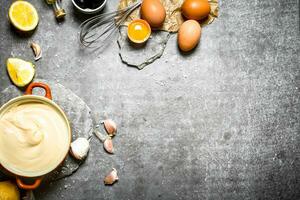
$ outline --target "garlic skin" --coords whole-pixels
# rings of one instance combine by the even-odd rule
[[[115,122],[110,119],[105,120],[103,121],[104,127],[108,134],[108,135],[112,137],[116,135],[117,130],[117,126]]]
[[[73,157],[74,157],[79,160],[83,160],[87,155],[90,148],[90,146],[89,141],[85,138],[81,137],[79,138],[78,138],[74,141],[71,143],[71,147],[70,151]]]
[[[119,180],[117,173],[117,171],[114,167],[111,172],[104,178],[104,184],[107,185],[111,185],[115,183],[115,182]]]
[[[99,140],[100,140],[103,144],[105,140],[109,138],[110,137],[106,134],[104,134],[97,130],[94,130],[93,132]]]
[[[104,141],[103,146],[106,151],[107,152],[111,154],[115,153],[114,152],[114,147],[113,146],[112,139],[110,138],[108,138]]]
[[[32,49],[34,53],[35,57],[35,59],[34,57],[35,61],[39,60],[42,56],[42,52],[41,48],[37,43],[31,42],[30,46]]]

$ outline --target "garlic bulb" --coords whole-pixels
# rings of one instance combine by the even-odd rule
[[[117,173],[117,171],[114,167],[111,172],[105,177],[104,182],[105,185],[111,185],[115,183],[115,182],[119,180]]]
[[[103,121],[104,127],[108,134],[108,135],[112,137],[115,136],[115,135],[117,131],[117,126],[115,122],[110,119],[105,120]]]
[[[81,138],[78,138],[74,141],[71,143],[71,147],[70,151],[73,156],[77,159],[80,160],[84,159],[87,155],[90,148],[90,146],[89,141],[85,138],[79,137]]]

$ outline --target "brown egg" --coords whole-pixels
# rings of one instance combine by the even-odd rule
[[[152,27],[158,27],[162,26],[166,16],[166,12],[165,9],[160,1],[161,0],[143,0],[142,4],[141,5],[141,15],[143,19],[147,21],[150,25]]]
[[[188,51],[189,51],[196,47],[200,39],[201,33],[201,29],[200,25],[197,21],[193,20],[186,20],[180,27],[178,33],[178,44],[180,49],[185,52]]]
[[[184,16],[188,19],[200,20],[206,18],[209,14],[211,9],[208,0],[185,0],[181,7],[181,11]]]

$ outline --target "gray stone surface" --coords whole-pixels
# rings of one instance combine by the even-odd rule
[[[203,28],[201,43],[193,53],[182,55],[177,48],[175,34],[171,37],[161,58],[142,70],[129,67],[122,63],[118,55],[118,47],[115,40],[105,52],[98,55],[85,53],[79,46],[77,38],[80,23],[85,16],[75,14],[70,1],[63,1],[68,14],[64,23],[56,24],[52,11],[43,1],[32,0],[40,14],[40,25],[31,37],[20,37],[11,30],[6,15],[10,1],[1,0],[0,15],[0,59],[1,63],[0,90],[11,84],[5,70],[5,61],[7,57],[14,56],[33,61],[32,53],[28,46],[28,42],[33,40],[39,43],[44,51],[42,59],[37,62],[37,77],[58,81],[82,98],[100,119],[106,116],[113,118],[119,126],[118,134],[114,139],[116,155],[107,155],[98,140],[92,140],[92,149],[87,160],[74,175],[49,185],[44,185],[35,192],[37,199],[45,200],[64,199],[72,200],[87,199],[214,199],[299,199],[300,195],[300,146],[300,115],[299,86],[300,82],[299,65],[300,58],[299,23],[299,3],[295,0],[236,1],[228,0],[220,2],[220,17],[211,25]],[[112,187],[104,186],[102,180],[105,175],[113,166],[118,170],[120,180]],[[117,0],[110,0],[105,10],[110,11],[116,8]]]

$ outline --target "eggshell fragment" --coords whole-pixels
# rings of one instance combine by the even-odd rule
[[[201,35],[201,28],[198,22],[194,20],[186,20],[180,27],[178,33],[178,44],[180,49],[185,52],[189,51],[196,47],[200,39]]]
[[[142,18],[146,20],[150,25],[152,27],[156,28],[162,26],[166,16],[166,12],[164,7],[160,1],[161,0],[143,0],[142,4],[141,5],[141,10],[140,10]]]

